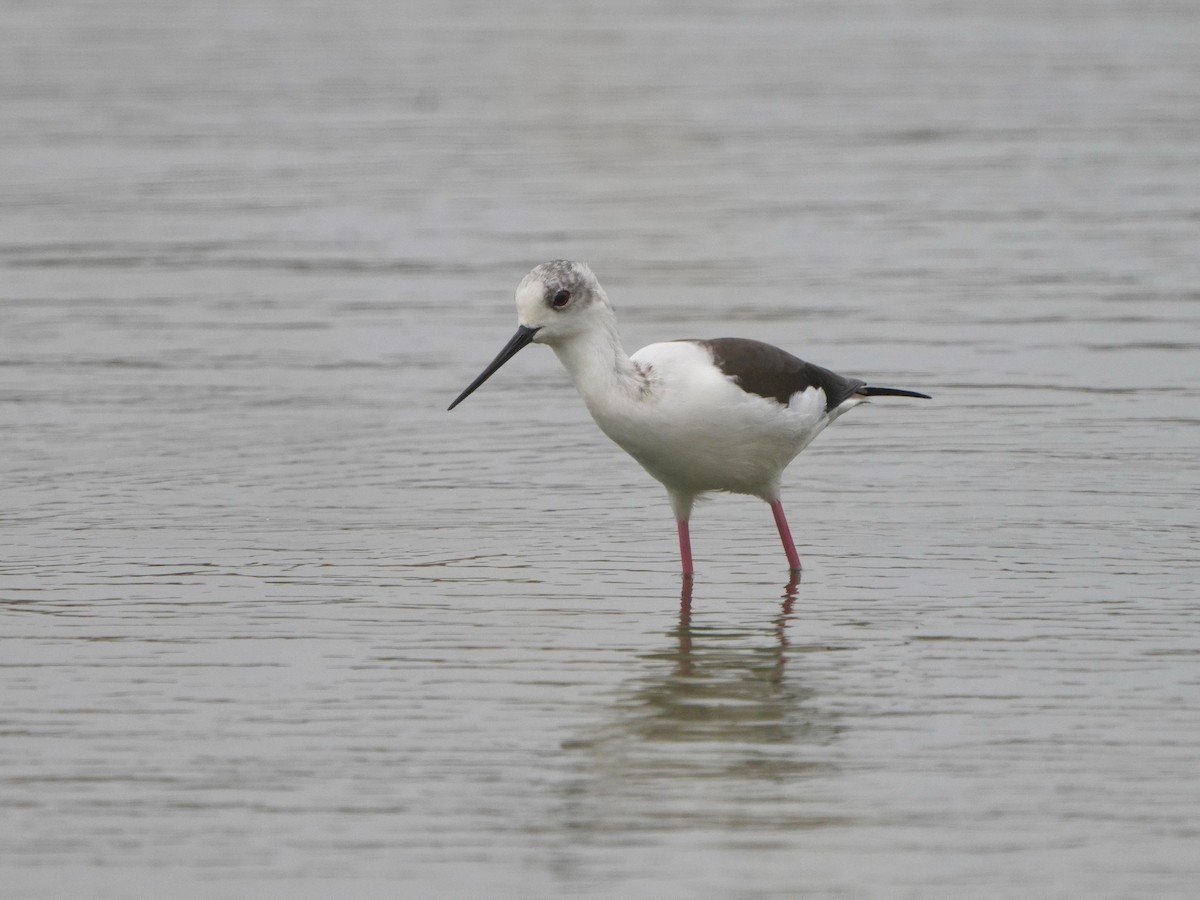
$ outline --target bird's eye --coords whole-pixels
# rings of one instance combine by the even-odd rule
[[[555,309],[561,309],[566,306],[569,301],[572,293],[566,289],[559,289],[552,299],[551,304]]]

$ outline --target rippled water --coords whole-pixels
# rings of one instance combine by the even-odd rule
[[[393,897],[1192,897],[1200,880],[1200,592],[1196,591],[1200,340],[1200,12],[1190,3],[949,4],[910,2],[727,5],[228,2],[176,6],[121,1],[11,4],[0,32],[0,536],[0,894],[6,897]],[[699,577],[690,595],[679,583],[672,518],[661,489],[598,433],[550,352],[530,348],[451,415],[444,408],[513,332],[512,289],[532,264],[561,255],[589,260],[617,305],[629,349],[672,336],[762,337],[843,373],[932,392],[933,403],[877,402],[840,420],[789,470],[785,498],[807,569],[790,585],[767,507],[747,497],[716,497],[692,521]]]

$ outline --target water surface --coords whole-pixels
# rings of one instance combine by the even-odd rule
[[[15,897],[393,897],[1192,897],[1200,878],[1200,706],[1196,535],[1200,317],[1200,14],[1188,4],[786,4],[439,4],[227,2],[166,8],[131,1],[15,5],[0,36],[0,479],[0,692],[0,894]],[[513,332],[512,289],[534,263],[563,256],[589,260],[617,306],[629,350],[658,339],[730,335],[764,338],[843,373],[933,393],[934,402],[878,401],[838,421],[788,472],[785,497],[806,570],[790,585],[767,507],[749,497],[715,497],[692,520],[699,576],[690,592],[679,581],[672,518],[661,489],[596,430],[551,353],[529,348],[451,415],[444,408]]]

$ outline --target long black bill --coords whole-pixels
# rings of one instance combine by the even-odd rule
[[[447,410],[452,410],[481,385],[505,363],[531,342],[539,328],[521,325],[511,339],[492,362],[485,369],[449,406]]]

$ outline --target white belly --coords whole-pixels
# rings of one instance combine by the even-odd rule
[[[613,396],[588,404],[600,429],[638,461],[654,477],[672,490],[693,494],[711,491],[728,491],[770,498],[777,496],[780,474],[792,459],[832,420],[825,410],[826,396],[818,387],[794,395],[787,406],[745,391],[716,368],[704,346],[687,342],[673,342],[646,346],[631,358],[649,375],[648,389],[641,397]]]

